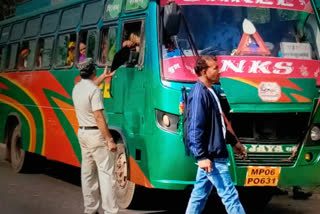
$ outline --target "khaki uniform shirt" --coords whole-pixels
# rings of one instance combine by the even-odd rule
[[[103,101],[101,92],[98,86],[94,84],[93,80],[87,79],[81,79],[81,81],[76,84],[74,88],[72,93],[72,97],[76,113],[77,118],[79,123],[79,126],[97,126],[97,124],[93,113],[94,111],[104,109]]]

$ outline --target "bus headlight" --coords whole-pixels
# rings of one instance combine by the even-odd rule
[[[156,109],[156,115],[157,123],[160,128],[165,130],[166,131],[170,132],[177,133],[178,126],[179,120],[179,115],[177,115],[166,112],[159,110]]]
[[[317,141],[320,140],[320,128],[317,126],[315,126],[311,129],[310,136],[313,141]]]

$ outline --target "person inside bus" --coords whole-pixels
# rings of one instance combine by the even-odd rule
[[[175,56],[180,56],[180,52],[178,48],[176,46],[174,42],[172,37],[166,36],[165,36],[164,40],[164,44],[162,48],[163,54],[162,52],[163,56],[164,59],[168,58],[177,57]]]
[[[138,53],[139,53],[140,49],[140,37],[138,33],[134,32],[130,33],[130,34],[129,38],[122,43],[122,47],[128,47],[132,50]]]
[[[135,66],[133,65],[137,64],[140,50],[140,37],[138,33],[134,32],[133,32],[129,34],[129,38],[122,43],[122,49],[124,49],[126,47],[130,49],[129,53],[130,51],[129,57],[127,63],[128,66]]]
[[[40,48],[39,51],[39,53],[37,61],[37,67],[42,67],[42,62],[43,52],[43,48]]]
[[[102,46],[101,53],[101,57],[100,61],[102,64],[106,64],[107,62],[107,48],[108,46],[106,38],[105,38],[103,43]]]
[[[79,47],[79,60],[78,58],[79,63],[83,61],[85,59],[86,49],[86,44],[82,42],[80,42]]]
[[[28,48],[23,49],[20,53],[19,58],[18,69],[25,69],[27,67],[28,59],[28,58],[30,51]]]
[[[75,42],[74,41],[70,41],[72,42],[69,42],[68,49],[68,55],[66,63],[66,65],[71,66],[73,65],[74,61],[75,46]]]

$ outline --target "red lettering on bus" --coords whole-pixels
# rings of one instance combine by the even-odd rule
[[[260,179],[259,178],[255,178],[253,182],[255,184],[259,184]]]
[[[259,171],[259,175],[263,174],[265,171],[264,169],[260,169]]]
[[[251,171],[251,175],[258,175],[259,171],[259,169],[252,169]]]

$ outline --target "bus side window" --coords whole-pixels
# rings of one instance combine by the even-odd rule
[[[58,67],[72,67],[74,63],[74,59],[76,47],[76,34],[74,33],[70,34],[59,35],[57,43],[57,46],[55,54],[55,65]]]
[[[10,61],[11,51],[11,47],[12,46],[8,45],[6,47],[6,53],[4,61],[4,68],[5,70],[9,69]]]
[[[23,41],[19,52],[18,61],[18,69],[21,70],[32,70],[34,63],[35,59],[36,41],[37,40],[33,40],[29,41]]]
[[[102,39],[100,45],[100,55],[99,60],[100,64],[104,65],[106,64],[111,65],[112,62],[115,54],[116,52],[116,43],[117,31],[117,27],[111,27],[103,30],[102,33],[101,37]]]
[[[43,59],[44,43],[44,39],[42,38],[41,37],[38,41],[38,45],[36,53],[36,68],[41,68],[43,63]]]
[[[40,38],[38,41],[38,45],[36,53],[36,58],[35,63],[36,61],[36,66],[38,69],[41,68],[45,68],[47,69],[51,67],[52,51],[53,47],[54,39],[53,37],[50,37],[46,38]]]
[[[96,48],[97,34],[96,30],[89,30],[87,31],[82,31],[80,34],[80,36],[78,48],[79,51],[77,57],[78,55],[78,62],[82,62],[85,58],[91,58],[95,59],[96,53]]]
[[[320,43],[320,31],[317,26],[315,15],[310,15],[307,20],[303,30],[303,33],[302,42],[306,42],[311,44],[312,54],[312,59],[320,59],[320,51],[319,47]]]
[[[127,67],[131,67],[136,65],[139,64],[139,68],[143,63],[144,49],[144,25],[142,21],[135,21],[137,22],[133,22],[125,23],[123,29],[124,27],[122,34],[122,47],[129,47],[130,49],[130,54],[129,59],[127,63]]]
[[[3,54],[3,47],[0,47],[0,72],[2,72],[2,68],[3,68],[2,64]]]
[[[38,57],[38,61],[39,67],[43,68],[47,68],[47,69],[51,67],[52,59],[52,53],[54,42],[54,37],[48,37],[43,39],[43,44],[42,48],[43,48],[41,51],[41,46],[39,46]]]
[[[5,68],[8,70],[13,70],[17,68],[19,46],[19,44],[17,43],[13,44],[10,44],[8,50],[6,60],[6,64]]]

